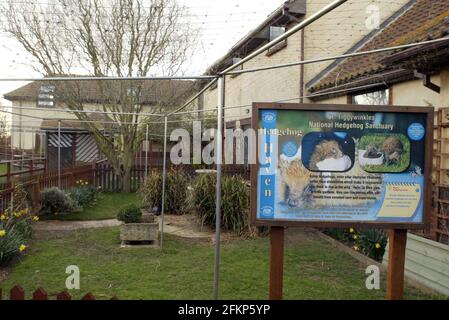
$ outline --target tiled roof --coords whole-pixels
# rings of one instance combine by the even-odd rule
[[[105,87],[101,88],[99,81],[79,80],[81,81],[52,81],[54,82],[38,81],[32,82],[4,95],[4,98],[11,101],[17,100],[36,101],[41,87],[47,85],[55,85],[55,98],[63,100],[70,94],[74,94],[81,99],[83,103],[98,103],[107,102],[108,99],[115,101],[120,97],[120,93],[138,85],[142,85],[142,96],[140,102],[141,104],[155,105],[163,101],[169,100],[172,104],[176,105],[184,102],[187,96],[192,93],[195,85],[193,81],[175,80],[155,80],[133,81],[119,81],[111,80],[103,81]]]
[[[99,129],[113,128],[113,120],[109,117],[107,115],[95,113],[91,113],[87,115],[87,116],[90,121],[96,121],[95,126]],[[67,120],[61,120],[60,125],[63,130],[71,129],[80,130],[86,130],[83,124],[75,119],[75,121]],[[59,123],[59,119],[44,119],[41,123],[41,130],[54,130],[58,128]]]
[[[364,45],[355,51],[365,51],[417,42],[445,37],[449,34],[449,0],[417,0],[410,8],[379,32]],[[391,55],[392,52],[379,53],[347,58],[337,65],[325,75],[310,86],[309,92],[317,92],[364,78],[370,75],[377,74],[388,71],[394,68],[383,64],[380,61]]]

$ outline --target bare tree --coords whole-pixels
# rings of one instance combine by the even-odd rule
[[[181,73],[185,63],[192,54],[197,32],[193,30],[188,18],[188,11],[174,0],[54,0],[44,5],[34,1],[22,1],[6,0],[6,4],[1,7],[3,30],[16,39],[36,62],[32,67],[46,76],[58,76],[78,74],[86,74],[99,77],[108,76],[128,77],[161,74],[169,76]],[[116,174],[120,176],[124,192],[130,192],[130,172],[135,154],[142,140],[142,130],[139,129],[140,117],[129,113],[141,113],[144,108],[144,90],[161,90],[156,83],[151,88],[140,82],[99,81],[94,84],[104,97],[98,101],[104,111],[124,112],[109,116],[116,123],[114,140],[94,123],[84,123],[85,128],[92,133],[100,149],[106,156],[113,167]],[[81,84],[76,81],[70,84],[64,84],[64,90],[58,89],[59,99],[70,109],[74,111],[84,110]],[[173,107],[173,97],[156,101],[158,109]],[[80,120],[87,120],[88,116],[84,113],[74,112]]]
[[[0,144],[5,145],[6,145],[6,141],[9,135],[9,129],[7,116],[4,112],[0,112]],[[0,104],[0,111],[2,111],[6,108]]]

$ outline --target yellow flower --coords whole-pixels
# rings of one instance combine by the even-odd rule
[[[0,237],[4,237],[6,235],[6,231],[4,230],[0,230]]]
[[[352,228],[350,228],[349,231],[350,233],[354,233],[354,229]]]
[[[39,217],[37,216],[33,216],[32,220],[34,221],[38,221],[39,219]]]
[[[357,235],[353,235],[353,239],[356,240],[358,239],[358,236]]]
[[[6,215],[2,214],[0,217],[0,220],[6,220],[7,219]]]
[[[378,250],[379,249],[381,248],[381,245],[378,243],[376,243],[375,246]]]
[[[27,248],[26,245],[22,245],[24,244],[20,245],[19,250],[21,252],[22,252]]]

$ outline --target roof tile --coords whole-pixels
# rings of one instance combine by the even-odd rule
[[[365,51],[411,43],[441,38],[449,33],[449,0],[418,0],[415,4],[399,17],[387,26],[386,28],[376,35],[357,51]],[[309,90],[315,92],[333,87],[370,74],[388,70],[390,68],[380,63],[380,61],[390,55],[391,51],[373,54],[353,57],[344,60],[312,86]]]

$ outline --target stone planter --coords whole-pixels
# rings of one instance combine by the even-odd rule
[[[155,246],[159,246],[159,225],[156,221],[152,223],[134,223],[122,224],[120,227],[120,239],[123,246],[134,244],[146,244]]]

